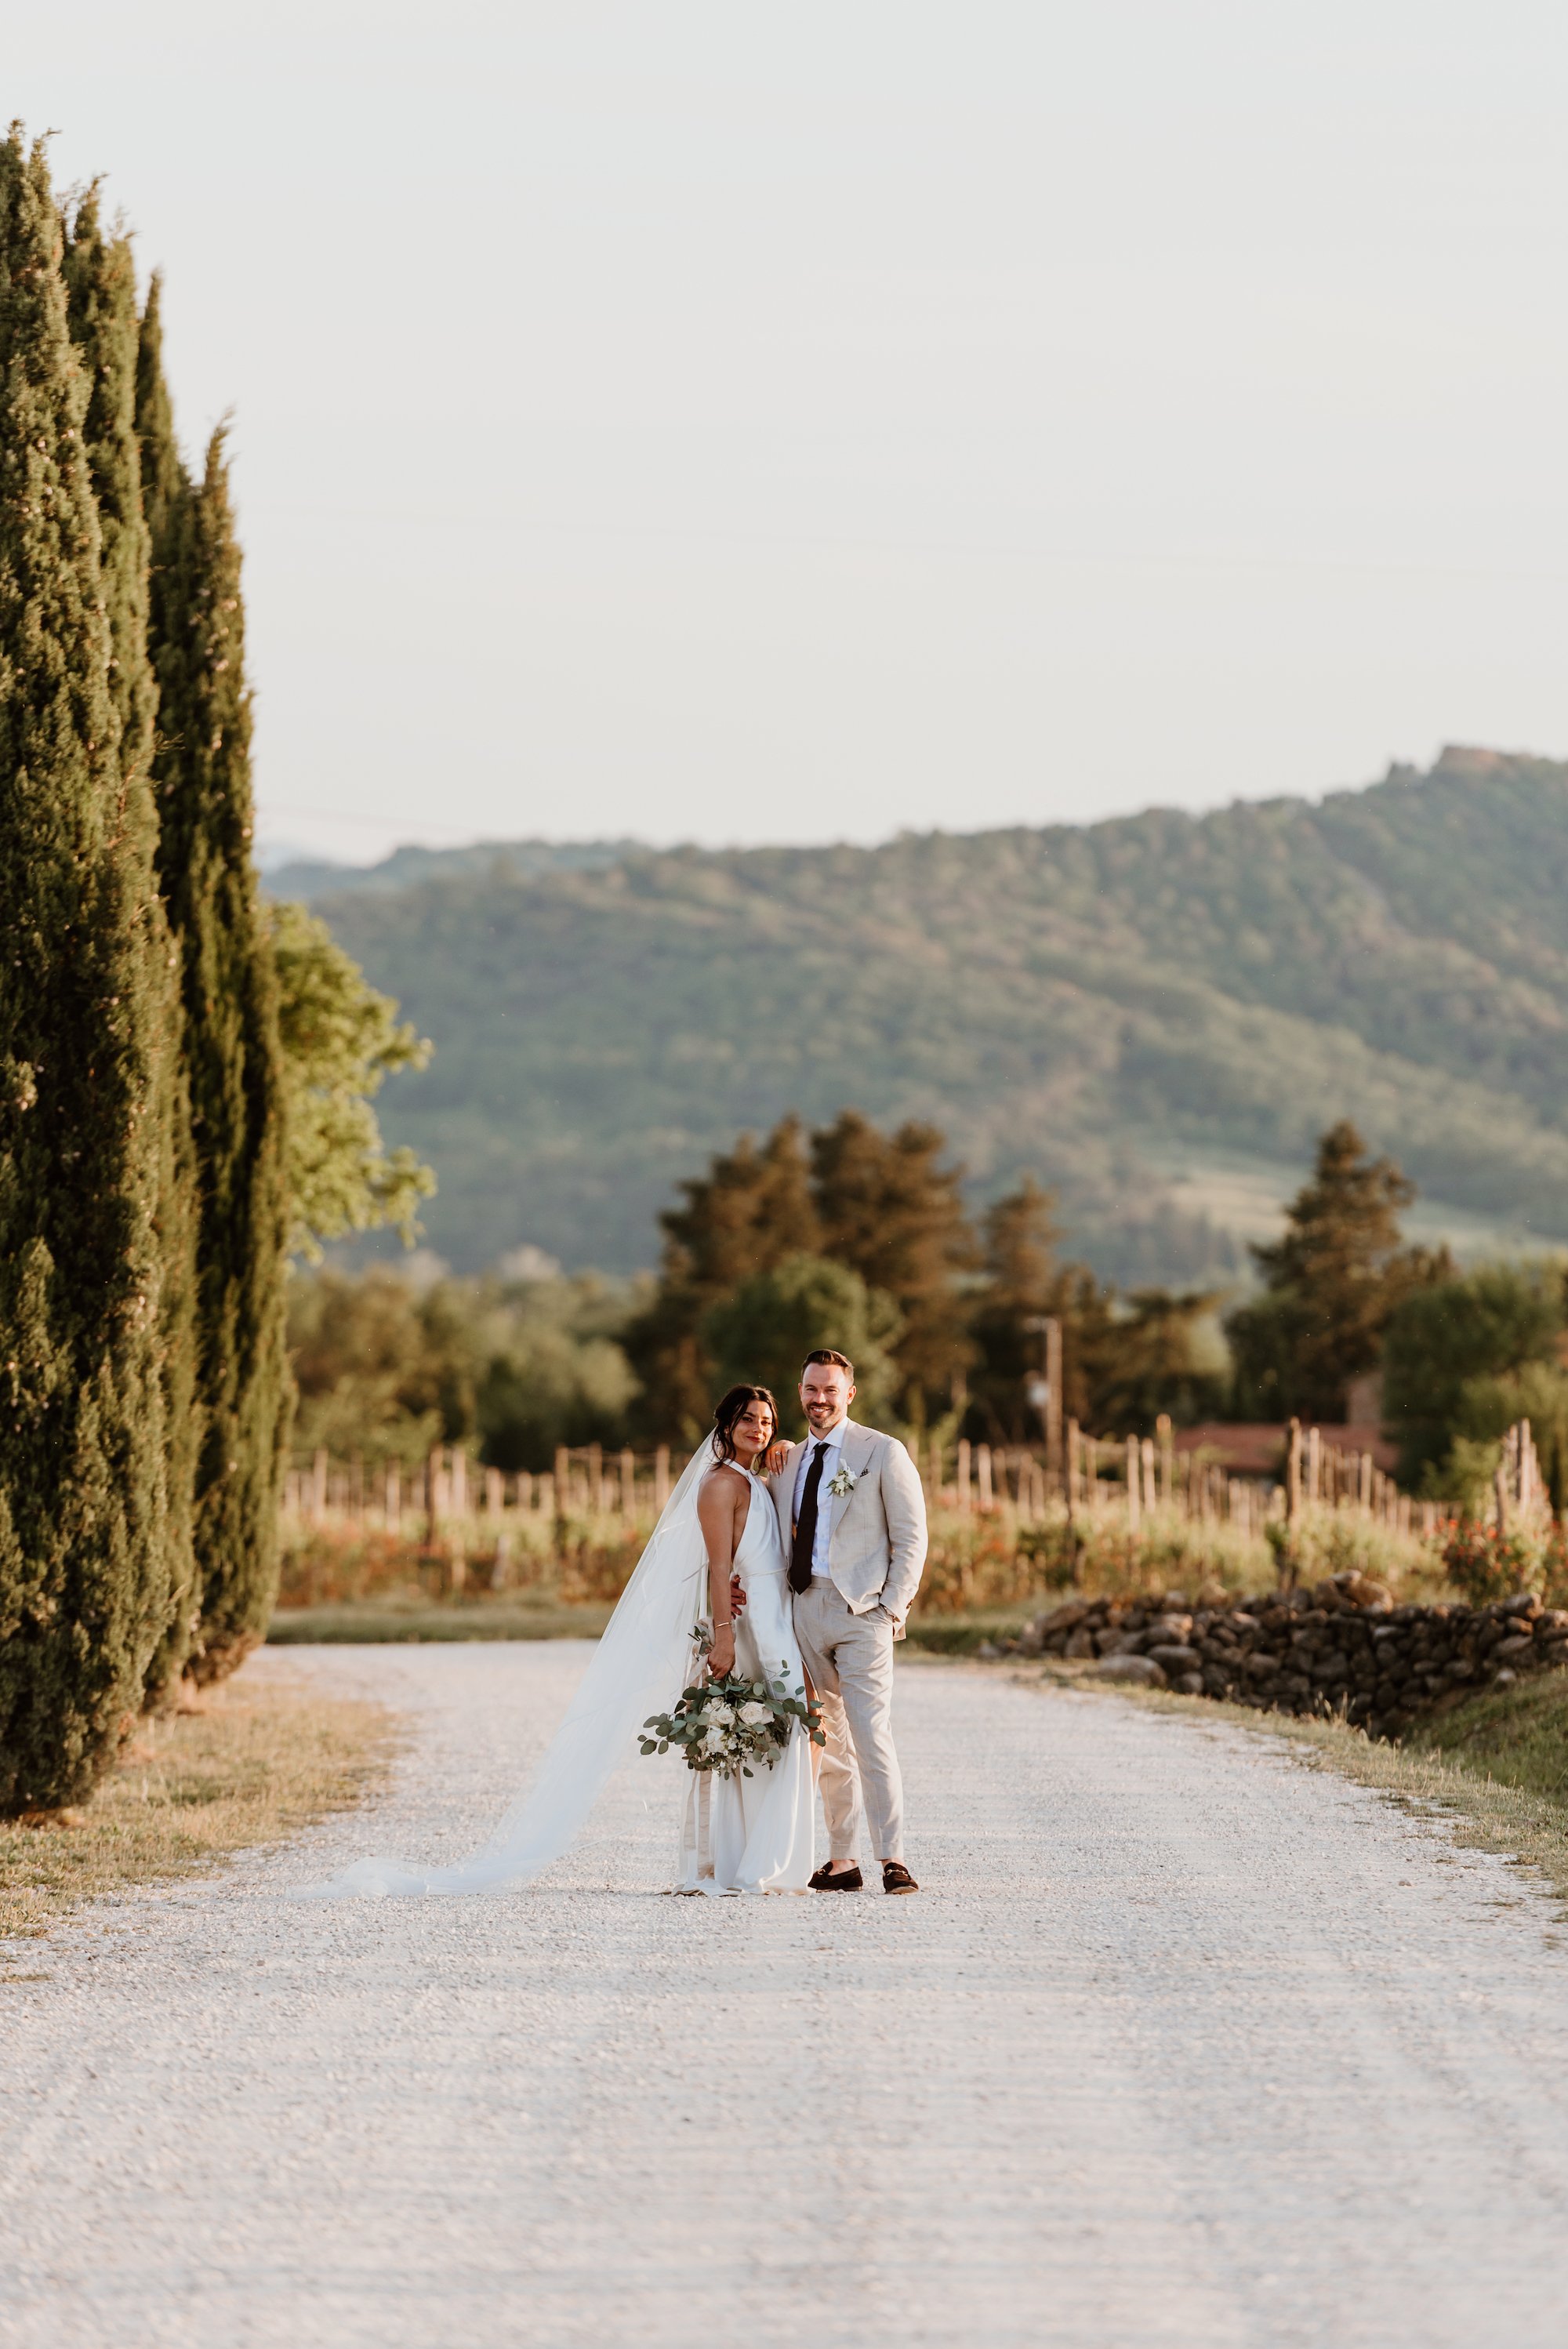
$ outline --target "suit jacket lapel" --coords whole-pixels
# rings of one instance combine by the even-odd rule
[[[858,1478],[869,1462],[872,1449],[869,1433],[851,1423],[847,1423],[840,1454],[841,1464]],[[847,1493],[831,1497],[830,1529],[835,1532],[851,1496]]]

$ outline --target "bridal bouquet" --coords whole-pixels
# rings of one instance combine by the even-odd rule
[[[814,1743],[824,1744],[819,1708],[806,1700],[803,1689],[788,1695],[783,1683],[733,1671],[721,1678],[695,1682],[685,1689],[672,1712],[647,1719],[639,1741],[643,1755],[663,1754],[673,1747],[683,1753],[688,1769],[751,1777],[754,1764],[770,1769],[788,1742],[793,1723],[801,1722]],[[711,1642],[700,1627],[693,1635],[699,1652],[706,1654]]]

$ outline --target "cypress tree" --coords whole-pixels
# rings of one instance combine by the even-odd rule
[[[140,335],[129,237],[105,233],[96,185],[79,203],[64,257],[69,325],[89,381],[84,438],[100,530],[100,579],[109,638],[109,687],[119,724],[119,759],[127,819],[143,870],[154,870],[158,829],[151,771],[157,688],[148,654],[149,535],[143,510],[135,406]],[[155,1120],[161,1152],[156,1222],[163,1267],[161,1336],[168,1467],[170,1564],[176,1597],[168,1629],[152,1659],[147,1695],[156,1702],[181,1671],[192,1629],[194,1588],[191,1517],[196,1448],[194,1314],[195,1176],[188,1085],[179,1053],[170,1049],[161,1058]],[[178,959],[160,901],[149,915],[161,978],[160,1030],[170,1040],[181,1034],[182,1017]]]
[[[202,1427],[195,1475],[194,1520],[200,1614],[189,1670],[201,1681],[232,1671],[263,1636],[277,1588],[279,1497],[292,1397],[285,1350],[284,1288],[287,1237],[283,1076],[275,972],[252,861],[251,700],[245,679],[241,565],[222,429],[212,438],[201,484],[191,483],[180,460],[161,367],[159,288],[155,280],[143,322],[136,404],[153,559],[150,640],[160,698],[154,772],[159,802],[159,876],[180,953],[184,1010],[184,1045],[199,1178],[197,1236],[197,1388]]]
[[[14,129],[0,145],[0,928],[7,968],[0,1002],[0,1810],[58,1806],[86,1794],[139,1708],[148,1665],[171,1613],[161,1347],[160,1056],[172,1046],[160,1028],[159,935],[143,827],[122,783],[96,506],[84,434],[90,387],[70,340],[60,226],[43,151]]]

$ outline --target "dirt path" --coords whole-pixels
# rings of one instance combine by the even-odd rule
[[[1266,1741],[1069,1692],[1041,1694],[973,1671],[911,1663],[898,1695],[920,1897],[684,1903],[663,1898],[673,1793],[649,1764],[626,1774],[589,1840],[538,1889],[500,1899],[299,1907],[274,1897],[368,1847],[456,1856],[527,1767],[582,1667],[581,1647],[522,1646],[274,1652],[253,1665],[385,1696],[417,1717],[419,1735],[380,1815],[338,1820],[219,1882],[107,1908],[15,1961],[51,1978],[0,1987],[0,2342],[38,2349],[507,2349],[552,2344],[654,2349],[691,2338],[774,2344],[1048,2344],[1054,2349],[1264,2348],[1558,2349],[1568,2303],[1568,1959],[1547,1903],[1511,1871]]]

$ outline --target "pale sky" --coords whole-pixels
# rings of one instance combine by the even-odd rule
[[[167,280],[170,357],[181,428],[193,445],[232,407],[266,835],[361,862],[402,841],[526,835],[806,841],[1060,820],[1357,784],[1451,740],[1568,755],[1568,16],[1547,0],[995,0],[508,5],[479,1],[78,1],[62,16],[9,0],[0,56],[5,113],[51,129],[62,181],[101,171]]]

